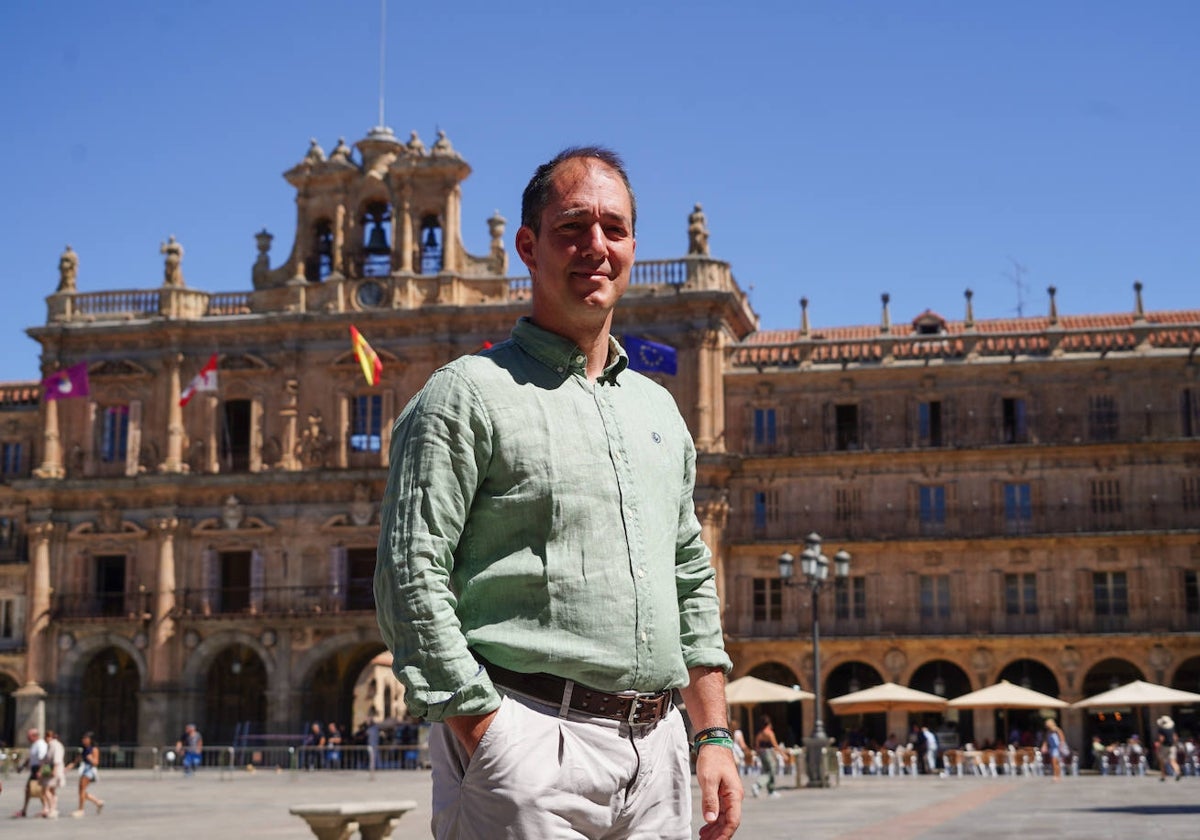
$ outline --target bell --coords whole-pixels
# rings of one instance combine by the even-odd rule
[[[424,242],[424,247],[427,249],[436,249],[438,245],[435,228],[429,226]]]
[[[387,240],[386,232],[381,223],[375,222],[370,232],[364,251],[369,254],[386,254],[390,253],[390,247]]]

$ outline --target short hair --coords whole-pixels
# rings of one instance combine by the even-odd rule
[[[636,199],[624,163],[617,153],[603,146],[591,145],[569,147],[561,151],[553,158],[537,168],[524,190],[522,195],[521,224],[533,230],[535,234],[540,233],[541,214],[548,203],[554,175],[560,165],[573,159],[593,159],[602,162],[618,174],[627,190],[631,206],[631,233],[636,231]]]

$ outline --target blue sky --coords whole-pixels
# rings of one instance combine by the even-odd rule
[[[926,308],[960,319],[968,286],[979,318],[1046,312],[1046,286],[1056,285],[1061,313],[1127,311],[1140,278],[1149,309],[1200,308],[1200,49],[1200,4],[1189,2],[710,2],[553,3],[387,2],[386,122],[403,138],[414,128],[430,144],[440,126],[475,170],[464,186],[463,233],[468,251],[487,252],[487,218],[495,208],[508,218],[510,256],[522,187],[535,166],[566,144],[602,141],[625,155],[639,197],[639,257],[670,258],[686,252],[686,215],[698,200],[708,213],[713,256],[730,261],[767,329],[795,327],[800,296],[810,297],[813,327],[877,322],[880,292],[891,293],[893,319],[907,321]],[[0,309],[0,381],[39,377],[38,347],[23,330],[46,319],[44,299],[57,285],[57,258],[67,242],[80,254],[79,290],[152,289],[162,282],[160,243],[173,233],[184,245],[187,285],[210,291],[249,291],[255,232],[265,226],[276,235],[272,263],[284,260],[294,235],[294,192],[280,174],[301,159],[312,136],[329,152],[341,135],[356,142],[379,120],[379,0],[151,2],[13,1],[0,4],[0,156],[7,167],[0,206],[6,304]]]

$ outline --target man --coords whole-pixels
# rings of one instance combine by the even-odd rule
[[[65,747],[54,730],[47,729],[46,736],[47,751],[43,761],[43,767],[48,767],[50,772],[40,771],[40,778],[43,790],[43,809],[40,816],[56,820],[59,816],[58,805],[59,792],[66,782],[65,775]]]
[[[48,749],[47,742],[41,737],[38,728],[30,728],[27,732],[29,751],[20,769],[28,768],[29,774],[24,790],[24,799],[22,808],[12,814],[13,818],[26,818],[29,801],[32,797],[32,783],[38,780],[40,789],[39,773],[40,768],[46,757]],[[44,793],[38,797],[44,801]]]
[[[203,740],[194,723],[190,723],[185,726],[185,732],[182,738],[176,743],[176,752],[181,755],[181,760],[185,776],[189,776],[193,774],[196,768],[200,766],[202,762]]]
[[[1169,766],[1176,781],[1180,781],[1182,777],[1180,766],[1178,762],[1178,740],[1173,719],[1168,715],[1162,715],[1156,722],[1159,730],[1156,745],[1160,771],[1160,781],[1166,781]]]
[[[433,827],[436,838],[690,838],[689,746],[670,691],[680,688],[697,738],[697,768],[707,840],[731,837],[738,826],[742,793],[725,716],[724,673],[731,666],[722,643],[713,571],[694,510],[695,450],[673,400],[665,390],[627,368],[627,356],[610,334],[614,308],[628,286],[635,252],[633,195],[619,157],[604,148],[568,149],[537,170],[524,192],[516,249],[531,274],[532,310],[506,342],[437,370],[395,423],[375,585],[380,624],[412,713],[435,723],[429,737],[433,776]]]
[[[927,772],[931,774],[937,773],[937,759],[939,747],[938,739],[932,730],[927,726],[922,726],[921,731],[922,745],[924,749],[925,761]]]

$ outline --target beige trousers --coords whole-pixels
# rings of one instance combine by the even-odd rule
[[[433,833],[437,840],[652,840],[685,840],[691,837],[691,781],[687,739],[681,715],[674,707],[657,725],[632,727],[620,722],[571,712],[560,718],[557,708],[518,694],[506,691],[497,715],[471,758],[445,724],[434,724],[429,739],[433,768]]]

